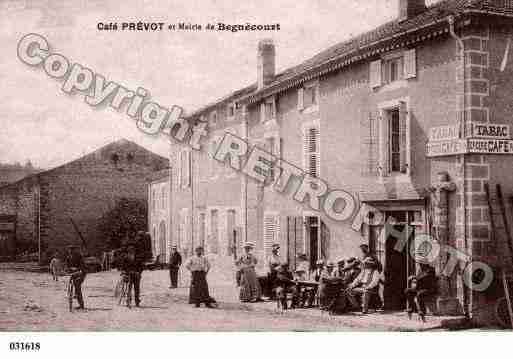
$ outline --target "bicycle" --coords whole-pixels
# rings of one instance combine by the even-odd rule
[[[124,299],[126,299],[126,304],[129,309],[131,306],[131,299],[132,283],[130,282],[128,273],[122,273],[120,279],[116,285],[115,290],[114,297],[119,298],[118,301],[118,305],[122,305]]]
[[[73,310],[73,300],[75,296],[75,288],[73,280],[74,276],[81,274],[81,271],[75,271],[77,272],[72,272],[69,274],[70,276],[68,283],[67,290],[67,298],[69,306],[69,311],[72,312]]]

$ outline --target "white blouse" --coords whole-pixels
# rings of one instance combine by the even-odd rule
[[[188,270],[192,272],[195,271],[203,271],[208,272],[210,268],[210,264],[207,258],[203,256],[199,257],[198,256],[194,256],[190,258],[186,262],[185,266]]]

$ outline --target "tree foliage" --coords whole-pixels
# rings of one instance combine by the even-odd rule
[[[121,247],[129,239],[133,238],[138,231],[147,231],[147,204],[144,200],[129,198],[121,198],[113,209],[104,214],[100,219],[98,229],[106,243],[108,244],[108,249],[115,249]]]

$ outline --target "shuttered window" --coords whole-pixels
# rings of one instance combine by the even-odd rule
[[[270,256],[272,252],[272,244],[280,242],[279,237],[280,230],[279,215],[275,213],[264,213],[263,234],[264,254],[265,258]]]
[[[416,76],[416,51],[415,49],[411,49],[404,52],[404,78],[406,79],[415,78]]]
[[[304,170],[309,174],[314,177],[319,177],[320,171],[320,135],[319,126],[310,126],[304,128],[303,138]]]
[[[379,155],[378,153],[379,149],[378,116],[369,112],[367,117],[363,118],[360,125],[361,153],[364,157],[364,161],[362,161],[362,175],[367,176],[374,176],[378,174],[379,160]]]
[[[191,155],[190,151],[186,150],[179,152],[179,159],[180,167],[179,165],[180,171],[180,175],[179,184],[181,188],[187,188],[190,186],[191,178]]]
[[[214,157],[219,145],[220,141],[219,137],[215,136],[212,140],[210,144],[209,154],[210,156],[210,162],[209,160],[210,166],[209,171],[210,173],[210,177],[213,178],[217,177],[218,173],[218,168],[219,170],[220,165],[216,159]]]
[[[382,82],[381,77],[382,72],[381,67],[381,60],[377,60],[370,63],[370,71],[369,78],[370,76],[369,83],[371,88],[375,88],[381,86]]]
[[[380,156],[379,166],[384,176],[393,173],[411,173],[410,134],[409,116],[406,102],[400,101],[398,106],[392,109],[383,111],[383,117],[379,120],[380,126]]]
[[[410,149],[409,136],[410,131],[408,115],[407,106],[405,102],[401,101],[399,105],[398,113],[399,117],[399,136],[400,158],[400,164],[399,169],[401,173],[408,173],[409,171],[410,163],[409,147]]]
[[[298,89],[298,106],[297,106],[299,111],[302,111],[304,108],[304,90],[302,87]]]

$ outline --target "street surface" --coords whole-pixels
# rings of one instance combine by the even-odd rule
[[[245,304],[237,301],[237,288],[232,285],[211,285],[211,295],[219,301],[219,309],[195,308],[188,303],[187,279],[181,279],[181,288],[169,290],[168,271],[144,271],[142,281],[142,302],[140,308],[119,306],[113,296],[115,284],[119,278],[119,272],[115,271],[88,274],[83,288],[86,310],[69,312],[66,299],[66,286],[68,277],[61,277],[58,282],[54,282],[49,274],[18,271],[0,270],[0,331],[257,331],[336,331],[359,330],[373,331],[380,330],[424,330],[438,327],[440,323],[433,319],[426,324],[407,320],[404,315],[374,314],[363,316],[355,314],[340,316],[331,316],[316,309],[290,310],[283,314],[277,312],[275,303],[270,302]]]

